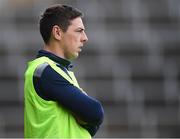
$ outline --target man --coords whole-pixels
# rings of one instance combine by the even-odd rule
[[[70,61],[78,57],[84,44],[88,39],[85,33],[85,28],[82,21],[82,13],[78,10],[66,5],[54,5],[54,6],[47,8],[40,19],[40,32],[45,43],[43,49],[39,51],[36,59],[28,63],[28,67],[25,74],[25,83],[24,87],[25,97],[24,125],[25,137],[30,137],[43,138],[47,137],[60,138],[90,138],[94,136],[103,120],[103,109],[99,101],[89,96],[80,88],[76,79],[73,73],[70,69],[71,65]]]

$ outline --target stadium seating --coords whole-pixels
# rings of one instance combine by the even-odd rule
[[[38,25],[38,15],[48,6],[52,4],[59,3],[70,4],[80,9],[85,13],[84,20],[89,41],[85,46],[79,58],[73,62],[75,73],[82,87],[90,95],[100,100],[104,106],[105,112],[105,116],[104,123],[95,137],[164,137],[180,137],[180,86],[179,88],[180,80],[180,12],[179,8],[180,0],[149,0],[151,1],[140,0],[60,0],[47,1],[41,0],[37,1],[33,0],[26,1],[16,0],[17,2],[9,0],[0,0],[0,60],[1,64],[0,69],[0,87],[1,91],[0,104],[0,137],[23,137],[23,87],[24,73],[27,61],[34,58],[38,50],[43,46],[43,42],[39,34]]]

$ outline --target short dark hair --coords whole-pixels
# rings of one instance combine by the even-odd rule
[[[72,20],[78,17],[82,17],[83,15],[83,13],[79,10],[68,5],[64,5],[58,4],[56,5],[54,5],[46,9],[44,13],[41,16],[39,23],[40,32],[44,41],[46,44],[48,43],[51,36],[52,29],[54,25],[58,25],[62,30],[64,32],[66,32],[68,28],[68,27],[71,23],[71,19]]]

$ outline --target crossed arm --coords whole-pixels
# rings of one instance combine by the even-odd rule
[[[48,64],[43,70],[41,68],[41,73],[39,77],[34,75],[33,80],[33,81],[37,94],[46,100],[51,100],[56,101],[62,105],[70,111],[71,111],[74,116],[79,124],[83,127],[87,129],[92,136],[94,136],[103,120],[103,113],[104,115],[103,109],[101,103],[97,100],[83,93],[76,87],[71,84],[67,81],[60,75],[53,70]]]

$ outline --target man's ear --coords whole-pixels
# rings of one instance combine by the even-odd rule
[[[62,36],[62,30],[58,25],[54,25],[52,29],[52,34],[54,39],[59,40],[61,40]]]

